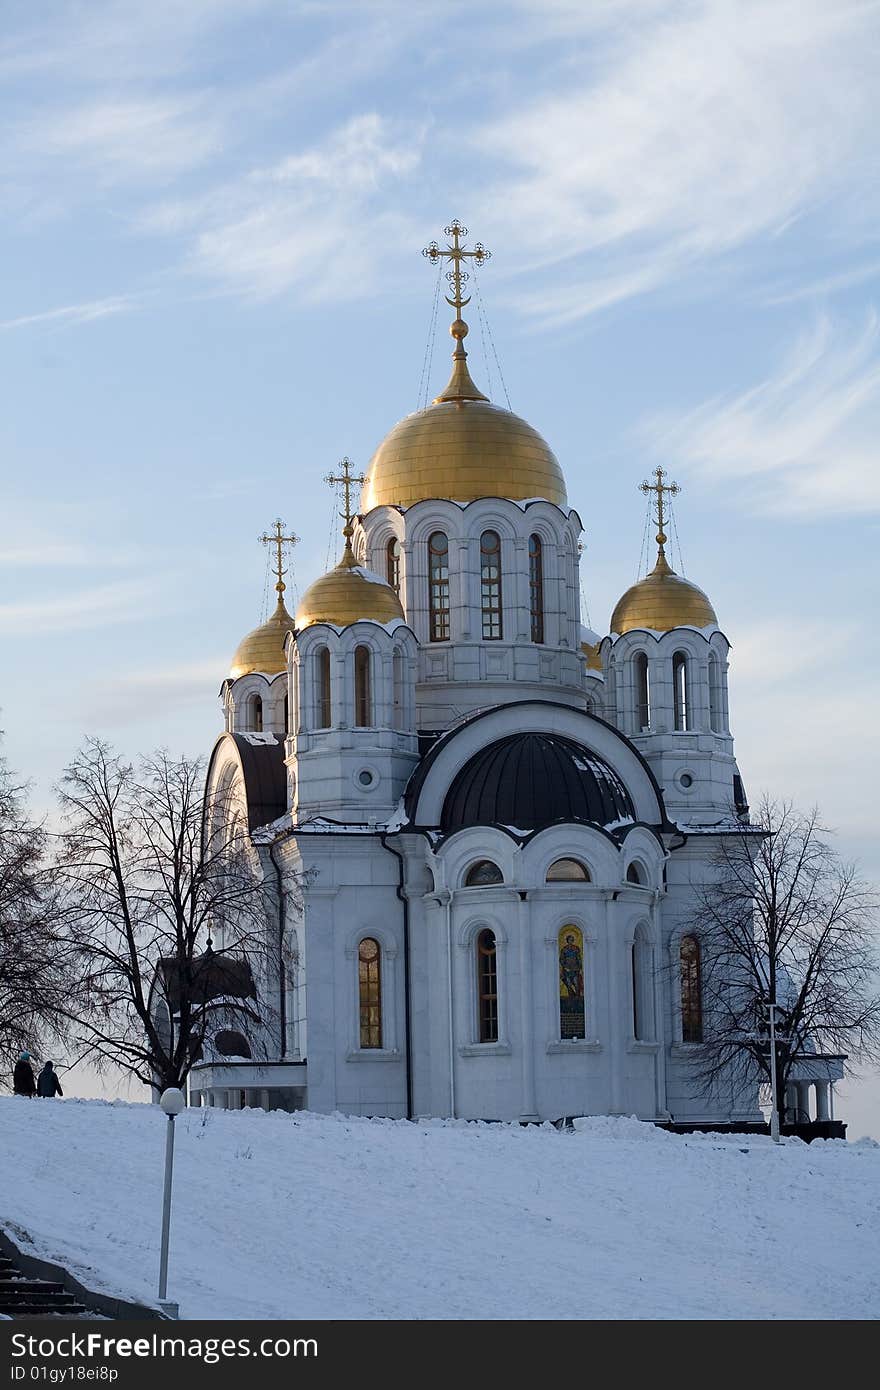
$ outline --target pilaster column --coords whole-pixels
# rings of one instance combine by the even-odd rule
[[[521,986],[522,1086],[522,1100],[521,1121],[535,1121],[539,1118],[536,1109],[534,1039],[534,1007],[533,974],[531,966],[530,933],[530,913],[527,892],[522,889],[519,893],[518,916],[520,982]]]
[[[615,917],[611,895],[605,897],[605,941],[607,984],[606,997],[608,1001],[608,1029],[610,1114],[624,1114],[622,1090],[622,1080],[625,1038],[629,1030],[621,1015],[619,969],[621,952],[615,929]]]
[[[829,1121],[831,1117],[829,1101],[829,1083],[826,1081],[815,1081],[816,1107],[816,1117],[817,1121]]]
[[[809,1099],[811,1082],[805,1081],[799,1081],[795,1083],[797,1098],[797,1121],[803,1123],[808,1123],[810,1120]]]

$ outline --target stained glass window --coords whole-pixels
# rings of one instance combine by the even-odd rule
[[[381,956],[379,943],[374,938],[365,938],[360,943],[358,950],[360,1023],[360,1048],[382,1048],[381,985]]]
[[[573,925],[566,925],[558,933],[560,1035],[563,1040],[585,1037],[585,1010],[583,936],[579,928]]]
[[[703,1039],[700,945],[695,936],[687,935],[682,938],[680,948],[682,1040],[687,1043],[700,1043]]]
[[[540,644],[544,642],[543,561],[542,544],[539,536],[532,534],[529,539],[529,570],[531,637],[532,642]]]
[[[481,589],[482,635],[485,640],[499,640],[502,636],[501,552],[500,537],[493,531],[485,531],[481,537]]]
[[[434,532],[428,540],[429,573],[429,590],[430,638],[431,642],[448,640],[450,636],[450,597],[448,539],[443,532]]]
[[[498,1040],[498,1010],[496,944],[494,933],[486,928],[478,935],[477,942],[478,999],[479,1011],[479,1042],[493,1042]]]

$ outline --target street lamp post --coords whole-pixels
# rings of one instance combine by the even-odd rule
[[[167,1280],[174,1142],[174,1122],[176,1117],[185,1107],[185,1097],[178,1088],[168,1088],[163,1093],[160,1100],[160,1105],[168,1120],[166,1140],[164,1186],[159,1285],[159,1304],[166,1316],[177,1319],[179,1313],[178,1303],[167,1300]]]

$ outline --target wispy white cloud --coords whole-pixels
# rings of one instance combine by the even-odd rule
[[[7,330],[38,325],[72,326],[97,320],[131,311],[140,301],[140,297],[135,295],[120,295],[17,317],[0,322],[0,330]]]
[[[154,670],[135,671],[103,679],[99,685],[85,692],[80,701],[80,717],[87,726],[106,728],[127,725],[147,717],[160,721],[165,714],[177,716],[183,707],[194,706],[209,709],[218,692],[222,677],[227,668],[230,652],[213,658]]]
[[[179,96],[145,94],[137,99],[93,101],[53,112],[19,131],[19,145],[29,157],[55,159],[66,168],[87,169],[101,183],[142,183],[148,179],[168,180],[203,163],[220,148],[223,126],[220,117],[208,108],[204,97],[198,94]]]
[[[94,628],[156,616],[155,600],[156,585],[148,581],[124,581],[117,584],[104,585],[38,599],[0,603],[0,633],[22,636],[77,629]]]
[[[872,311],[858,331],[846,331],[824,316],[796,342],[779,367],[763,381],[738,394],[713,398],[693,409],[658,414],[643,423],[637,432],[650,450],[710,481],[736,479],[739,498],[756,509],[799,516],[861,513],[880,510],[880,471],[877,467],[876,441],[880,422],[880,321]]]
[[[191,268],[246,294],[267,298],[299,285],[308,299],[348,298],[367,291],[380,253],[408,243],[412,235],[410,223],[400,214],[384,210],[382,194],[417,168],[423,135],[419,130],[400,129],[373,112],[350,119],[317,145],[292,153],[268,167],[262,167],[208,195],[161,205],[148,214],[142,225],[157,232],[188,232],[192,239]],[[358,272],[352,276],[351,255],[355,238],[358,246]]]
[[[551,94],[517,100],[504,115],[473,132],[473,143],[505,166],[504,177],[491,183],[484,213],[497,226],[514,227],[530,268],[555,264],[555,280],[569,279],[585,314],[605,305],[604,283],[635,295],[656,282],[644,267],[653,266],[658,280],[694,275],[703,265],[759,238],[765,242],[833,200],[838,233],[857,190],[863,200],[874,158],[875,104],[865,48],[878,12],[875,4],[829,6],[822,0],[780,0],[771,6],[751,0],[696,0],[688,5],[624,5],[614,26],[607,6],[601,10],[608,29],[598,54],[589,43],[576,52]],[[579,263],[566,270],[560,263],[588,252],[598,289],[591,294]],[[576,30],[578,7],[557,3],[554,13]],[[583,5],[585,32],[595,29],[597,15]],[[526,308],[541,313],[539,295]]]

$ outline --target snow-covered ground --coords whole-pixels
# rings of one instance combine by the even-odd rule
[[[575,1131],[459,1123],[411,1123],[260,1112],[189,1111],[178,1120],[169,1291],[188,1318],[764,1318],[859,1319],[880,1317],[880,1146],[873,1141],[773,1145],[765,1139],[672,1136],[632,1120],[586,1119]],[[42,1254],[64,1262],[93,1285],[151,1302],[156,1285],[165,1119],[155,1106],[94,1101],[35,1102],[0,1098],[0,1220],[27,1229]]]

